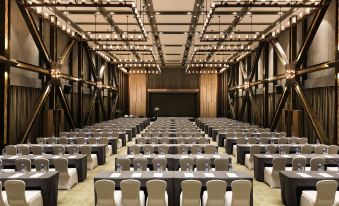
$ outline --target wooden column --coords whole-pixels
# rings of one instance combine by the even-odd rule
[[[83,126],[83,82],[79,80],[78,84],[77,109],[77,120],[78,118],[77,126],[80,128],[84,127]],[[83,46],[82,42],[78,42],[78,78],[83,79]]]
[[[264,46],[263,51],[263,81],[264,79],[263,88],[263,110],[263,126],[264,128],[268,128],[269,126],[269,115],[268,117],[269,111],[269,84],[267,80],[269,77],[269,45],[267,42]]]

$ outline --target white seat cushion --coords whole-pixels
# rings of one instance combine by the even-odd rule
[[[313,206],[316,200],[317,192],[318,191],[309,190],[305,190],[304,192],[303,190],[300,201],[300,206]]]
[[[120,139],[118,139],[117,147],[118,149],[122,148],[122,140]]]
[[[335,197],[334,206],[339,206],[339,191],[337,191],[335,195]]]

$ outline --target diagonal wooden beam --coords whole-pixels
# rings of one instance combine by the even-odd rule
[[[76,41],[74,39],[70,39],[66,45],[62,53],[61,52],[61,56],[59,58],[57,63],[60,65],[64,65],[68,57],[69,56]]]
[[[248,98],[248,94],[246,91],[245,94],[242,99],[242,104],[239,114],[238,120],[240,120],[241,122],[244,113]]]
[[[16,2],[26,24],[35,43],[40,53],[43,60],[47,67],[47,68],[51,68],[51,58],[45,45],[42,39],[39,34],[39,30],[35,23],[34,19],[32,15],[29,11],[23,4],[27,3],[26,2],[25,0],[17,0]]]
[[[16,142],[20,143],[24,143],[25,142],[30,131],[32,127],[32,126],[36,119],[39,113],[51,90],[52,86],[51,81],[47,82],[43,90],[43,92],[39,99],[37,104],[32,115],[29,119],[30,120],[27,125],[21,138],[19,141]]]
[[[90,70],[95,81],[96,81],[97,77],[98,77],[96,71],[97,71],[95,63],[92,57],[88,43],[89,42],[85,42],[84,45],[85,54],[86,54],[88,61]]]
[[[72,129],[75,129],[75,126],[71,113],[67,102],[62,89],[61,86],[57,86],[57,93],[60,99],[60,101],[63,107],[66,112],[66,116],[70,124]]]
[[[100,70],[98,76],[101,80],[104,74],[104,71],[107,67],[107,62],[105,62],[105,63],[101,65]]]
[[[261,41],[260,41],[256,51],[255,57],[252,63],[252,65],[250,73],[248,77],[248,81],[251,82],[258,67],[258,62],[260,58],[262,50],[265,44],[265,42]]]
[[[282,109],[283,109],[286,102],[288,98],[289,92],[289,87],[286,87],[284,90],[284,91],[279,101],[278,106],[274,114],[273,121],[272,119],[271,126],[271,131],[274,131],[276,127],[279,120],[279,118],[281,114]]]
[[[253,92],[251,88],[249,88],[249,98],[251,102],[252,107],[252,111],[253,110],[256,117],[257,123],[257,124],[262,122],[261,119],[261,117],[258,110],[256,109],[259,108],[255,99],[254,98],[255,94]]]
[[[228,94],[228,101],[230,109],[232,114],[232,118],[235,119],[236,118],[234,106],[232,102],[231,103],[231,98],[229,92],[228,92],[227,96]]]
[[[303,42],[301,47],[300,48],[298,55],[295,62],[295,68],[299,68],[302,62],[302,60],[305,56],[306,55],[317,32],[322,21],[331,2],[331,0],[322,0],[322,2],[320,3],[322,6],[317,12],[314,17],[304,42]]]
[[[106,109],[102,95],[101,91],[97,91],[100,93],[96,96],[98,96],[98,100],[102,111],[104,120],[106,121],[107,119],[107,114]]]
[[[303,88],[299,81],[296,81],[295,85],[294,83],[294,89],[296,92],[296,93],[301,101],[302,105],[306,112],[308,116],[315,131],[320,142],[320,143],[324,144],[328,144],[329,143],[328,139],[325,139],[325,134],[323,129],[317,116],[309,103],[303,90]]]
[[[245,66],[241,60],[239,63],[239,68],[244,79],[247,79],[247,74],[245,70],[244,71]]]
[[[85,121],[84,125],[87,125],[90,119],[92,111],[96,101],[97,95],[97,88],[95,88],[93,92],[93,95],[91,99],[89,107],[87,111],[88,111],[86,115]]]
[[[285,67],[289,64],[289,60],[286,54],[281,45],[278,41],[274,40],[271,40],[271,43],[279,58],[281,62]]]

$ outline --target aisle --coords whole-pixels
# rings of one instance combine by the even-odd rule
[[[87,178],[84,182],[80,183],[73,188],[69,191],[63,191],[59,190],[58,205],[63,206],[89,206],[94,205],[94,186],[93,179],[95,175],[102,171],[114,170],[115,161],[115,157],[118,155],[113,155],[107,160],[106,164],[98,167],[92,171],[88,171]],[[278,206],[282,205],[281,200],[280,193],[280,189],[275,189],[269,188],[265,183],[254,181],[254,206]],[[234,170],[239,171],[245,171],[253,176],[253,171],[249,171],[245,166],[237,164],[236,159],[232,157],[233,166]],[[118,154],[127,154],[127,146],[118,150]],[[225,149],[219,146],[219,153],[223,154],[225,153]],[[129,142],[128,145],[131,145],[135,143]],[[216,145],[216,142],[212,142],[212,144]]]

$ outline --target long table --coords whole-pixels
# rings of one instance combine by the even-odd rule
[[[281,196],[283,204],[289,206],[296,206],[300,205],[300,198],[303,190],[316,190],[316,185],[318,181],[323,180],[335,180],[339,182],[339,172],[314,172],[314,171],[302,173],[302,174],[296,172],[290,171],[283,171],[279,173],[281,186]]]
[[[78,181],[81,182],[85,180],[87,176],[87,158],[86,156],[81,154],[73,155],[67,155],[69,154],[61,155],[56,155],[46,154],[44,155],[21,155],[23,156],[12,155],[0,156],[0,158],[2,161],[3,166],[6,168],[15,168],[15,163],[16,159],[21,158],[26,158],[31,160],[31,164],[35,166],[35,161],[33,160],[40,158],[44,158],[49,160],[49,165],[53,167],[54,167],[54,160],[60,158],[64,158],[68,159],[68,167],[72,168],[76,168],[78,176]]]
[[[87,144],[81,145],[83,144],[78,144],[74,146],[78,146],[80,147],[85,145],[90,146],[91,146],[92,151],[91,153],[93,154],[97,154],[98,164],[101,165],[105,164],[106,160],[106,145],[104,144]],[[53,154],[53,147],[56,146],[64,146],[65,148],[65,152],[68,152],[68,146],[72,146],[68,144],[19,144],[21,145],[25,145],[29,146],[31,152],[31,147],[35,145],[39,145],[43,147],[43,148],[46,153]]]
[[[120,188],[120,183],[122,180],[131,179],[137,180],[141,182],[141,190],[146,191],[146,182],[150,180],[157,179],[163,180],[167,182],[167,188],[169,205],[179,206],[180,202],[181,182],[187,180],[196,180],[201,181],[202,185],[203,185],[202,190],[206,190],[206,182],[210,180],[222,180],[227,182],[228,188],[226,189],[231,190],[231,182],[236,180],[243,179],[253,181],[252,177],[246,173],[242,172],[229,173],[224,171],[210,172],[206,174],[202,171],[196,171],[187,174],[186,172],[178,171],[165,171],[162,173],[158,173],[153,171],[149,171],[141,172],[137,176],[138,173],[131,171],[125,171],[121,173],[114,172],[110,171],[105,171],[100,173],[94,177],[94,182],[104,179],[112,180],[115,182],[115,186],[118,191]],[[251,198],[251,206],[253,205],[253,189],[252,187]]]
[[[0,180],[4,186],[4,182],[8,180],[20,180],[24,181],[26,186],[26,190],[40,190],[42,195],[43,203],[44,206],[57,206],[58,194],[58,183],[59,173],[57,172],[35,173],[37,172],[18,173],[16,172],[7,172],[3,173],[0,173]]]
[[[195,138],[195,140],[198,144],[198,140],[204,137],[158,137],[158,142],[163,138],[168,138],[169,140],[169,144],[178,144],[178,139],[186,139],[184,140],[188,139]],[[137,137],[139,138],[135,138],[136,144],[138,144],[138,142],[140,139],[144,139],[146,140],[146,144],[150,144],[151,139],[156,138],[154,137]],[[210,142],[210,138],[204,138],[209,144]]]
[[[253,154],[254,166],[254,176],[257,181],[264,181],[264,171],[265,167],[270,166],[272,166],[273,159],[277,157],[282,157],[286,159],[287,160],[287,164],[290,165],[292,164],[292,159],[295,157],[303,157],[307,159],[307,163],[309,164],[311,159],[315,157],[321,157],[325,159],[325,162],[326,166],[337,166],[339,161],[339,155],[332,155],[312,154],[288,154],[284,155],[278,154],[255,154],[254,156]]]
[[[211,165],[214,166],[214,160],[217,159],[222,158],[227,159],[231,162],[231,158],[229,155],[223,154],[203,154],[199,155],[191,154],[186,155],[172,154],[156,155],[158,154],[147,155],[143,155],[139,154],[141,155],[120,155],[115,158],[118,159],[127,159],[127,158],[131,160],[131,162],[136,158],[147,158],[148,162],[148,167],[152,169],[152,160],[156,158],[163,158],[167,159],[167,169],[170,171],[175,171],[179,170],[180,167],[179,160],[183,158],[192,158],[196,160],[196,159],[203,158],[210,159],[211,161]],[[117,162],[116,160],[115,163]]]
[[[159,146],[168,146],[169,148],[168,154],[177,154],[177,147],[181,144],[140,144],[137,146],[140,146],[140,152],[143,153],[143,147],[147,145],[150,145],[154,147],[154,153],[158,153],[158,150]],[[183,144],[186,145],[188,148],[188,152],[192,151],[191,150],[191,147],[196,144]],[[198,144],[203,147],[209,144]],[[128,147],[127,153],[130,154],[130,147]],[[215,146],[215,151],[218,152],[218,148],[219,147]]]
[[[245,160],[245,156],[246,154],[250,153],[250,147],[255,144],[237,144],[237,163],[244,165]],[[290,153],[296,153],[297,149],[300,151],[302,146],[305,144],[272,144],[278,147],[282,146],[291,148],[290,149]],[[259,145],[261,149],[261,153],[263,153],[265,152],[265,148],[271,144],[256,144],[254,145]],[[317,144],[308,144],[314,147]]]

